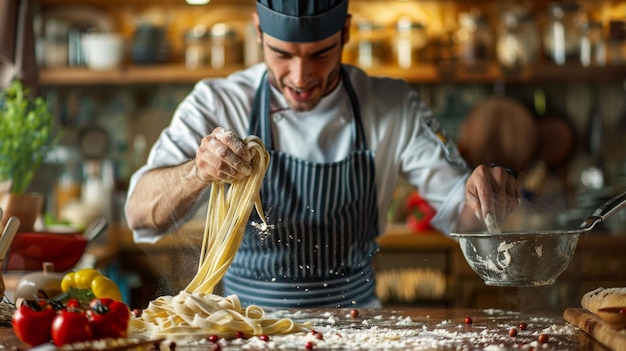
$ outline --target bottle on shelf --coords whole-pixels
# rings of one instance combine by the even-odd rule
[[[395,63],[400,67],[406,69],[410,68],[415,65],[426,60],[426,52],[425,54],[426,40],[425,29],[423,25],[408,17],[401,17],[396,24],[396,30],[393,50],[395,58]]]
[[[585,14],[580,4],[576,2],[565,2],[563,3],[551,3],[548,8],[549,16],[544,31],[543,36],[544,50],[546,55],[557,65],[563,65],[567,62],[578,62],[580,53],[580,32],[582,27],[585,22]]]
[[[584,67],[595,66],[605,66],[606,63],[607,49],[603,34],[603,27],[601,22],[593,21],[588,21],[583,24],[581,28],[580,49],[580,62]]]
[[[487,17],[479,13],[474,13],[468,12],[459,14],[459,19],[460,27],[456,34],[458,45],[460,62],[463,67],[468,70],[477,71],[484,70],[488,65],[494,61],[494,40]]]

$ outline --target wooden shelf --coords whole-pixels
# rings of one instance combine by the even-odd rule
[[[390,67],[368,70],[369,74],[399,77],[413,83],[432,83],[453,82],[470,83],[474,82],[483,83],[499,82],[514,83],[525,83],[554,82],[559,83],[576,82],[611,81],[626,76],[626,65],[618,66],[594,67],[585,67],[575,63],[561,66],[550,64],[541,64],[514,71],[506,71],[496,64],[489,65],[480,70],[469,70],[458,66],[454,72],[439,71],[435,65],[427,65],[409,69],[403,69],[395,67]]]
[[[187,5],[184,0],[113,0],[39,0],[39,3],[46,6],[61,5],[65,5],[69,4],[72,5],[79,4],[88,5],[109,6],[132,5],[168,6],[176,5],[187,6],[207,6],[207,4],[203,5]],[[211,3],[216,3],[222,5],[233,5],[237,4],[250,5],[250,0],[211,0]]]
[[[436,231],[420,232],[416,232],[410,229],[407,225],[403,224],[389,223],[384,234],[377,239],[377,241],[382,249],[393,251],[400,250],[404,251],[409,250],[420,250],[449,249],[458,247],[458,243],[453,239],[441,233]]]
[[[119,69],[98,71],[85,68],[64,68],[42,69],[39,74],[40,83],[44,85],[93,85],[122,84],[142,84],[165,83],[194,83],[203,78],[218,77],[225,76],[243,67],[233,67],[216,70],[211,68],[192,69],[188,69],[181,65],[173,64],[165,65],[133,66],[125,66]]]
[[[558,82],[564,83],[574,82],[612,81],[626,76],[626,65],[620,66],[594,67],[583,67],[577,64],[561,66],[551,65],[539,65],[516,72],[503,72],[498,65],[493,64],[480,71],[463,70],[459,66],[455,72],[440,72],[435,65],[424,65],[409,69],[403,69],[396,67],[382,67],[365,70],[372,75],[402,78],[412,83],[443,83],[447,82],[466,83],[487,83],[496,82],[519,83]],[[194,83],[204,78],[223,77],[244,67],[238,66],[228,67],[216,70],[211,68],[189,69],[180,64],[167,64],[163,65],[135,66],[124,66],[120,69],[101,71],[96,71],[85,68],[64,68],[40,69],[40,84],[48,86],[141,84]]]

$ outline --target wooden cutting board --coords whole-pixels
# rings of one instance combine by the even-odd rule
[[[578,327],[600,343],[613,350],[626,350],[626,331],[621,332],[611,328],[604,323],[598,316],[582,308],[566,308],[564,312],[563,317],[566,321]]]

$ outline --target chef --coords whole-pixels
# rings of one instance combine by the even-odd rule
[[[415,89],[402,80],[370,77],[358,68],[341,63],[342,51],[349,38],[348,0],[257,0],[254,20],[265,61],[224,78],[201,80],[178,107],[169,126],[164,130],[150,152],[147,163],[132,176],[125,211],[136,242],[154,242],[167,233],[175,232],[207,201],[212,181],[231,182],[249,176],[251,156],[241,142],[246,135],[259,135],[272,158],[260,193],[269,231],[261,234],[253,222],[261,222],[253,211],[243,242],[222,282],[225,294],[237,294],[244,304],[283,308],[300,306],[373,307],[381,305],[375,294],[375,280],[371,264],[378,247],[375,240],[385,229],[387,213],[399,175],[412,183],[437,212],[430,224],[444,233],[481,228],[486,215],[501,221],[519,204],[519,185],[512,170],[501,167],[477,166],[472,173]]]

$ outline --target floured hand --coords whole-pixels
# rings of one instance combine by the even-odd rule
[[[236,180],[240,180],[250,175],[252,155],[245,146],[242,139],[235,134],[232,130],[217,127],[211,134],[203,138],[199,147],[196,152],[195,165],[194,169],[195,175],[199,180],[209,183],[213,181],[220,181],[230,183]]]
[[[516,178],[506,171],[506,169],[501,167],[491,167],[484,165],[479,165],[471,174],[466,184],[466,205],[474,214],[477,219],[486,223],[491,230],[497,229],[499,224],[521,204],[521,196],[520,185]]]

